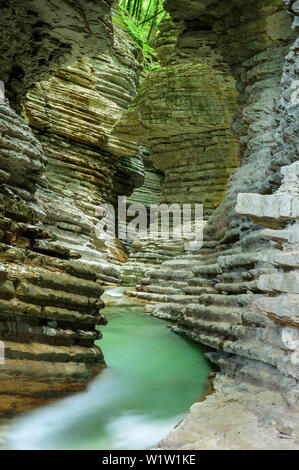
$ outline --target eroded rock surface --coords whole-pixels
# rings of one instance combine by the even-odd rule
[[[49,74],[67,63],[85,55],[91,55],[107,49],[112,44],[112,27],[110,11],[112,1],[102,1],[82,0],[74,2],[67,0],[12,0],[8,1],[2,0],[0,4],[1,14],[1,44],[0,48],[1,78],[7,87],[7,94],[13,107],[19,110],[21,99],[29,87],[37,81],[47,78]]]
[[[298,107],[296,77],[298,73],[298,47],[296,38],[297,18],[293,20],[282,1],[250,2],[245,5],[233,1],[193,2],[189,9],[186,2],[176,2],[169,0],[165,6],[181,28],[176,54],[184,61],[193,57],[218,69],[219,65],[200,45],[212,41],[219,57],[226,63],[237,84],[239,109],[233,119],[233,130],[239,141],[239,155],[242,165],[231,174],[223,200],[208,218],[204,231],[204,245],[200,251],[164,261],[159,269],[149,269],[143,276],[133,295],[149,302],[147,310],[152,314],[174,322],[173,330],[209,346],[213,352],[208,356],[221,370],[214,395],[194,407],[186,421],[181,425],[161,444],[161,448],[279,448],[298,447],[298,331],[295,312],[298,308],[297,289],[298,187],[297,164],[290,165],[298,158],[298,150],[295,144],[298,124]],[[143,95],[143,107],[129,110],[128,121],[135,119],[135,126],[153,127],[152,136],[160,132],[161,121],[151,119],[142,111],[152,99],[150,87]],[[270,392],[279,397],[279,403],[273,399],[272,422],[267,421],[267,400],[259,405],[260,409],[254,412],[255,399],[247,403],[246,387],[257,387],[261,394]],[[225,410],[230,398],[239,393],[236,407],[229,405],[231,415],[250,408],[248,422],[253,423],[246,436],[246,426],[236,420],[235,427]],[[218,399],[225,409],[213,415],[213,405]],[[235,433],[239,426],[245,426],[245,438],[240,440]],[[285,2],[290,12],[296,13],[293,2]],[[279,432],[288,437],[289,444],[282,442]],[[233,380],[224,388],[228,376]],[[254,434],[265,441],[259,444]],[[155,162],[160,158],[157,151]],[[272,434],[272,444],[268,436]]]
[[[1,244],[0,251],[1,269],[0,292],[0,321],[1,339],[4,343],[5,363],[0,366],[1,381],[0,386],[1,395],[0,416],[7,417],[62,396],[66,393],[83,389],[88,381],[105,366],[101,350],[94,346],[94,341],[101,333],[95,330],[95,325],[105,322],[99,311],[102,305],[100,297],[104,289],[96,282],[96,275],[85,268],[78,267],[73,263],[70,251],[66,248],[56,247],[51,234],[46,230],[42,223],[45,214],[39,207],[34,195],[37,185],[41,183],[46,161],[41,145],[25,122],[6,104],[1,104],[1,201]]]
[[[214,381],[215,393],[207,397],[204,401],[193,404],[185,420],[181,423],[165,438],[158,444],[157,449],[170,450],[168,449],[182,450],[291,450],[295,448],[294,440],[289,438],[289,430],[280,419],[288,411],[287,407],[280,394],[274,391],[263,390],[252,384],[243,384],[238,380],[218,375]],[[296,415],[294,417],[292,426],[296,426]]]
[[[95,207],[102,202],[112,202],[115,198],[115,175],[121,166],[122,155],[132,162],[127,176],[131,183],[131,191],[143,181],[143,167],[139,160],[136,144],[132,145],[114,138],[109,140],[111,128],[130,102],[136,90],[140,65],[128,36],[118,27],[113,51],[100,53],[110,42],[111,31],[107,19],[95,16],[101,14],[100,4],[87,1],[84,12],[79,5],[74,10],[69,2],[61,2],[61,10],[71,10],[71,16],[59,17],[54,2],[43,2],[42,12],[50,8],[49,22],[53,21],[53,36],[45,30],[44,36],[58,47],[57,55],[63,60],[55,35],[60,34],[71,53],[66,58],[74,58],[97,49],[99,53],[91,59],[83,58],[76,63],[59,70],[49,80],[37,84],[30,90],[24,103],[24,115],[35,132],[6,102],[0,104],[0,157],[1,201],[0,260],[1,264],[0,287],[0,330],[5,349],[5,363],[0,366],[1,419],[39,406],[68,393],[84,389],[88,381],[104,368],[105,364],[102,352],[93,342],[102,336],[96,326],[106,323],[100,312],[103,304],[100,298],[103,292],[102,284],[118,282],[118,272],[114,264],[126,258],[118,240],[108,241],[95,239]],[[16,89],[11,81],[6,81],[6,96],[18,99],[31,81],[37,62],[29,59],[37,46],[42,54],[41,37],[36,45],[30,40],[30,48],[20,31],[11,47],[18,47],[18,41],[28,48],[28,54],[24,56],[24,79]],[[28,13],[18,1],[14,18],[18,22],[23,15],[26,25],[41,2],[31,2],[33,10]],[[85,14],[93,16],[94,33],[85,30]],[[50,64],[45,62],[47,73],[60,64],[59,59]],[[44,68],[34,78],[44,78]],[[7,71],[11,65],[7,51]],[[73,34],[67,28],[72,21]],[[6,8],[7,20],[12,10]],[[64,20],[64,31],[58,32]],[[38,39],[38,25],[34,37]],[[84,26],[77,24],[78,17]],[[71,36],[73,43],[67,44]]]
[[[59,69],[49,80],[36,84],[27,96],[23,111],[34,132],[6,103],[0,105],[0,194],[1,198],[0,243],[0,332],[5,343],[6,365],[0,368],[1,416],[9,416],[76,390],[82,390],[88,380],[105,366],[102,353],[93,343],[100,334],[94,326],[106,322],[100,313],[102,284],[118,282],[119,268],[127,256],[116,240],[95,240],[95,207],[102,202],[115,203],[119,194],[128,196],[148,178],[148,182],[130,200],[149,204],[159,198],[161,172],[165,173],[161,202],[204,203],[204,247],[198,252],[186,252],[183,239],[179,242],[138,237],[133,243],[129,260],[122,269],[122,280],[137,287],[129,294],[148,302],[147,312],[172,322],[172,330],[210,347],[209,358],[220,370],[214,381],[215,391],[202,402],[194,405],[185,421],[160,443],[160,448],[189,449],[299,449],[298,416],[299,377],[298,340],[298,152],[298,3],[293,0],[249,0],[246,4],[237,0],[166,0],[166,7],[176,24],[164,20],[156,45],[162,67],[147,73],[132,104],[140,72],[138,50],[118,31],[113,50],[103,54],[102,47],[110,42],[109,20],[100,15],[101,3],[86,2],[74,10],[72,2],[62,1],[60,18],[56,1],[12,2],[16,13],[4,2],[4,26],[12,22],[2,58],[7,93],[16,109],[27,85],[48,77],[49,72],[70,60],[72,64]],[[149,146],[156,170],[144,164],[139,145]],[[17,41],[11,40],[23,14],[28,18]],[[60,30],[65,14],[68,26]],[[21,66],[16,71],[10,57]],[[75,65],[71,60],[86,54]]]
[[[44,226],[57,237],[57,245],[71,250],[79,265],[90,267],[102,281],[111,284],[118,282],[119,276],[117,267],[126,260],[127,256],[118,240],[108,234],[99,239],[94,231],[97,223],[96,209],[99,205],[107,203],[117,204],[117,195],[131,195],[135,187],[141,186],[144,181],[144,167],[137,143],[111,137],[111,131],[114,125],[120,118],[136,93],[142,66],[136,58],[140,52],[127,35],[119,26],[115,25],[115,34],[114,47],[106,53],[93,58],[84,58],[71,66],[61,69],[52,76],[49,81],[36,84],[29,92],[24,103],[24,115],[42,144],[48,160],[45,176],[45,185],[37,191],[36,198],[46,214]]]
[[[233,169],[239,165],[237,154],[237,143],[229,128],[234,114],[237,109],[235,83],[225,63],[215,49],[214,42],[203,38],[200,46],[209,52],[208,59],[204,64],[201,56],[192,61],[189,57],[182,59],[179,53],[175,53],[174,47],[178,32],[171,21],[164,20],[161,25],[161,32],[156,45],[162,67],[149,73],[143,81],[136,97],[125,115],[116,126],[114,132],[119,138],[123,135],[149,145],[154,166],[165,173],[161,203],[173,204],[203,204],[204,218],[207,219],[223,198],[229,176]],[[122,269],[123,282],[130,283],[138,281],[147,270],[170,258],[184,253],[184,245],[186,241],[164,240],[140,235],[133,244],[129,261]]]

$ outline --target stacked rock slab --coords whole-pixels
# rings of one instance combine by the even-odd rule
[[[135,189],[131,196],[127,198],[127,204],[143,204],[148,210],[151,204],[157,204],[160,199],[162,192],[164,178],[164,174],[153,166],[151,155],[149,149],[145,147],[142,147],[142,158],[144,165],[145,176],[144,179],[144,184],[139,188]]]
[[[35,134],[42,144],[48,159],[44,187],[38,190],[36,196],[40,205],[46,214],[44,225],[57,239],[54,243],[55,247],[70,249],[80,266],[89,266],[104,283],[113,284],[119,280],[118,266],[126,260],[127,256],[118,240],[104,233],[101,238],[96,237],[95,228],[97,223],[96,208],[102,204],[109,203],[114,204],[118,194],[123,195],[122,188],[118,182],[120,178],[127,195],[131,194],[134,188],[142,185],[144,180],[143,163],[136,144],[110,136],[111,129],[129,105],[136,92],[141,68],[140,62],[135,58],[139,51],[124,31],[116,23],[114,27],[115,39],[112,50],[93,58],[84,58],[71,66],[58,70],[48,81],[36,84],[29,92],[24,103],[24,114]],[[43,243],[42,250],[53,250],[53,245]]]
[[[55,238],[43,223],[46,214],[36,195],[37,189],[41,194],[46,183],[45,175],[47,158],[40,143],[24,120],[5,101],[0,103],[0,196],[1,200],[0,221],[0,326],[1,352],[4,345],[5,363],[0,365],[0,417],[10,417],[17,413],[45,403],[68,393],[84,389],[88,381],[105,367],[102,351],[93,344],[101,335],[96,326],[106,322],[99,312],[103,303],[100,299],[103,289],[97,280],[97,274],[87,266],[76,264],[77,253],[59,243],[55,244]],[[8,38],[9,46],[1,57],[5,64],[1,78],[5,82],[7,96],[11,97],[16,108],[20,108],[20,98],[29,83],[48,74],[51,68],[59,66],[62,60],[74,59],[85,53],[97,53],[109,45],[111,36],[111,20],[103,15],[110,10],[108,4],[85,2],[73,9],[71,2],[47,2],[31,1],[23,2],[4,2],[4,19],[0,26],[5,28],[2,38]],[[23,70],[19,77],[14,68],[17,62]],[[74,214],[71,221],[76,224],[81,219]],[[81,223],[82,233],[87,232],[88,226]],[[93,32],[89,31],[85,23],[90,21]],[[62,31],[61,25],[65,21],[64,13],[67,19]],[[40,66],[41,75],[35,73]]]
[[[77,0],[76,3],[66,0],[0,0],[1,16],[1,34],[0,61],[1,79],[6,84],[8,97],[13,108],[20,110],[21,100],[28,88],[39,80],[43,80],[60,67],[85,55],[90,55],[105,50],[111,45],[113,36],[110,12],[112,1]]]
[[[162,60],[164,56],[160,50],[161,68],[149,72],[143,81],[136,97],[126,114],[117,125],[114,134],[120,137],[125,135],[149,144],[154,166],[165,173],[162,202],[169,203],[203,203],[206,219],[222,200],[229,174],[238,164],[235,141],[229,130],[232,118],[237,108],[235,84],[221,58],[215,53],[208,64],[198,60],[194,63],[186,61],[182,64],[177,55],[168,55]],[[168,19],[168,28],[162,28],[160,40],[163,44],[163,37],[173,25]],[[212,68],[213,63],[217,63],[217,71]]]
[[[181,259],[168,264],[164,269],[175,267],[191,285],[199,276],[208,278],[207,274],[217,270],[219,283],[215,285],[215,293],[203,294],[193,304],[177,303],[154,306],[157,316],[178,321],[172,329],[219,351],[208,353],[209,358],[219,366],[221,371],[213,381],[214,393],[192,407],[186,419],[168,436],[160,442],[159,449],[299,449],[298,407],[299,387],[299,339],[298,322],[299,288],[298,283],[299,225],[299,167],[298,162],[282,169],[284,178],[280,189],[274,195],[239,194],[236,210],[240,214],[250,216],[268,229],[261,231],[262,236],[272,242],[271,249],[260,253],[260,263],[255,259],[256,266],[263,264],[263,268],[256,268],[256,275],[260,273],[253,285],[247,282],[247,293],[229,292],[228,285],[220,282],[225,275],[232,278],[242,261],[250,276],[250,253],[219,257],[213,271],[210,266],[193,262],[191,257],[186,263]],[[241,283],[235,281],[230,287],[240,290]]]
[[[174,45],[178,32],[170,20],[162,21],[160,38],[156,41],[162,67],[150,72],[143,81],[136,97],[125,115],[116,126],[114,133],[119,137],[125,135],[149,146],[154,166],[164,172],[165,176],[162,195],[159,202],[169,204],[203,204],[204,217],[206,220],[223,198],[229,176],[234,168],[239,164],[236,141],[229,129],[233,115],[237,109],[235,83],[228,70],[227,66],[215,48],[215,42],[211,39],[203,38],[200,45],[210,54],[205,63],[200,55],[192,61],[188,56],[183,60],[174,52]],[[133,244],[128,263],[122,268],[122,278],[125,283],[137,282],[149,268],[157,266],[165,260],[184,253],[184,241],[154,239],[150,237],[138,236]]]
[[[1,339],[4,343],[5,363],[0,366],[1,417],[23,411],[69,392],[83,389],[87,381],[105,366],[100,348],[94,347],[94,340],[101,334],[95,330],[95,326],[105,321],[99,312],[102,303],[99,299],[103,291],[102,287],[96,282],[96,276],[87,269],[78,267],[73,263],[70,251],[58,247],[44,255],[42,247],[52,241],[52,235],[44,229],[41,220],[45,216],[34,199],[34,193],[37,185],[42,178],[46,160],[40,143],[36,140],[28,126],[7,104],[1,104],[1,237],[0,325]]]
[[[223,201],[212,214],[205,227],[203,248],[197,253],[191,253],[163,263],[159,269],[148,271],[133,295],[151,302],[147,308],[150,313],[174,322],[173,330],[211,347],[209,357],[221,370],[214,381],[214,393],[203,402],[193,406],[187,419],[168,437],[160,443],[162,448],[295,448],[298,444],[298,329],[296,318],[298,306],[297,289],[298,187],[297,164],[288,167],[298,156],[296,141],[298,134],[298,103],[296,78],[298,74],[298,43],[296,39],[297,17],[291,29],[291,17],[281,1],[251,1],[245,5],[233,1],[193,2],[191,8],[187,9],[187,2],[167,0],[166,6],[173,18],[185,22],[178,43],[180,57],[198,56],[197,45],[201,43],[203,37],[215,38],[219,53],[230,65],[232,73],[237,80],[239,111],[234,117],[233,128],[239,139],[240,168],[232,172]],[[285,2],[290,12],[296,14],[296,2]],[[236,211],[238,193],[247,193],[240,197]],[[288,443],[281,440],[285,435],[289,439]]]
[[[150,223],[150,210],[151,206],[159,204],[162,192],[164,178],[164,174],[153,166],[152,160],[149,149],[145,147],[140,147],[140,153],[144,170],[144,180],[143,184],[140,188],[136,188],[130,196],[126,198],[127,214],[129,209],[133,210],[133,205],[137,211],[141,204],[146,209],[148,226]],[[135,268],[131,269],[126,262],[121,268],[122,282],[126,285],[135,285],[139,278]],[[128,187],[126,174],[123,170],[123,166],[121,164],[121,174],[119,170],[117,175],[119,175],[118,190],[118,195],[126,195],[127,187]],[[129,253],[132,249],[132,245],[136,238],[136,234],[131,234],[130,238],[127,234],[126,240],[122,240],[123,247],[124,245]],[[127,224],[134,218],[134,215],[130,216],[127,215]],[[136,250],[136,246],[134,243],[134,250]],[[140,242],[140,235],[138,239]],[[140,251],[138,247],[137,251]]]

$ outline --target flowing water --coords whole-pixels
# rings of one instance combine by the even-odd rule
[[[165,322],[144,314],[142,308],[137,306],[124,306],[107,307],[103,312],[109,321],[108,325],[100,328],[103,332],[103,339],[98,343],[103,350],[108,368],[89,386],[88,390],[27,414],[16,422],[9,433],[8,446],[14,449],[145,449],[153,446],[177,424],[192,403],[198,399],[206,391],[208,374],[210,367],[200,346],[172,333]],[[122,295],[117,292],[110,295]]]

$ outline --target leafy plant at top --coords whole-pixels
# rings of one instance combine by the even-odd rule
[[[142,47],[143,51],[146,68],[158,68],[157,60],[155,57],[155,51],[151,46],[157,34],[159,24],[162,19],[169,16],[163,7],[164,0],[118,0],[119,6],[118,14],[122,22],[131,35]]]

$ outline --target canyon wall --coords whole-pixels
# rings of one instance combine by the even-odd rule
[[[298,2],[291,0],[230,0],[166,0],[165,6],[174,21],[163,20],[155,46],[161,65],[145,74],[135,99],[141,71],[142,55],[137,43],[132,41],[116,20],[114,45],[107,51],[113,36],[108,2],[31,1],[0,2],[2,16],[1,74],[9,100],[0,104],[0,330],[5,349],[5,364],[0,366],[0,417],[8,417],[85,387],[87,382],[105,367],[103,353],[93,342],[102,335],[95,326],[106,323],[101,313],[103,286],[123,282],[137,287],[130,294],[148,302],[147,312],[173,322],[172,330],[209,347],[208,356],[218,370],[213,382],[213,393],[202,402],[194,405],[185,421],[160,443],[160,448],[294,448],[299,437],[298,424],[298,174]],[[128,263],[126,251],[115,237],[95,238],[96,207],[104,202],[116,205],[118,195],[128,195],[128,203],[197,203],[204,204],[204,242],[201,251],[186,252],[183,240],[162,240],[139,235],[133,243]]]
[[[204,218],[207,219],[223,199],[229,175],[239,164],[237,153],[237,141],[229,130],[233,115],[237,111],[235,82],[227,65],[216,50],[215,41],[204,38],[197,46],[202,54],[192,61],[189,56],[182,59],[175,49],[178,30],[171,20],[163,20],[160,26],[160,32],[155,45],[161,66],[147,74],[140,87],[138,94],[123,119],[118,122],[113,134],[121,138],[124,135],[149,146],[154,166],[165,173],[163,189],[159,202],[169,204],[203,204]],[[133,243],[129,261],[122,267],[122,279],[125,284],[137,283],[149,268],[157,266],[167,259],[184,253],[185,240],[156,238],[140,234]]]
[[[0,49],[1,79],[6,85],[7,95],[13,108],[20,110],[21,100],[28,88],[35,83],[46,78],[58,68],[83,56],[88,56],[105,50],[112,44],[113,36],[112,23],[110,11],[112,0],[100,0],[96,2],[92,0],[79,0],[75,4],[68,0],[9,0],[0,0],[1,14],[1,44]]]
[[[107,237],[99,240],[95,237],[96,207],[102,203],[114,203],[118,193],[117,182],[120,174],[128,195],[144,182],[144,169],[138,146],[110,136],[111,129],[130,103],[136,91],[142,66],[142,52],[122,28],[114,15],[114,46],[104,53],[111,43],[112,25],[107,2],[102,10],[101,3],[88,2],[75,6],[69,2],[30,2],[13,2],[9,9],[5,4],[6,31],[15,35],[4,57],[6,64],[1,75],[6,87],[6,96],[17,110],[21,109],[21,98],[28,86],[40,79],[47,78],[52,70],[59,68],[48,80],[36,83],[28,92],[23,102],[22,118],[11,108],[7,98],[0,106],[1,149],[0,154],[1,232],[0,330],[5,349],[5,363],[0,366],[1,418],[41,405],[68,393],[84,389],[87,382],[105,367],[102,351],[93,342],[102,336],[96,326],[107,323],[101,314],[103,285],[117,283],[119,279],[119,264],[127,258],[123,248],[117,240]],[[14,68],[17,62],[22,70],[22,75],[18,75]],[[61,68],[62,63],[72,61],[71,65]]]
[[[192,103],[182,102],[183,111],[177,118],[181,129],[188,110],[199,104],[210,88],[205,74],[209,67],[213,70],[212,81],[216,80],[220,68],[218,60],[213,62],[216,53],[229,68],[228,76],[236,79],[238,110],[233,119],[232,129],[239,142],[238,153],[242,165],[231,173],[224,197],[216,209],[209,211],[204,231],[204,242],[202,250],[164,261],[160,268],[147,270],[132,295],[149,301],[147,312],[175,323],[172,330],[212,348],[208,356],[220,371],[214,380],[214,393],[202,403],[193,406],[187,419],[160,444],[160,448],[287,448],[282,439],[286,435],[292,448],[298,438],[298,312],[297,260],[298,250],[298,188],[297,165],[298,149],[295,142],[298,136],[298,106],[296,77],[298,77],[297,2],[267,1],[251,1],[243,5],[237,1],[185,2],[168,0],[165,5],[181,32],[177,44],[177,55],[183,61],[202,61],[204,65],[197,66],[201,73],[201,92]],[[118,128],[128,132],[134,124],[141,141],[145,141],[141,134],[151,135],[153,148],[163,129],[163,144],[154,155],[155,165],[165,165],[164,148],[172,144],[172,137],[166,125],[181,107],[167,99],[167,92],[159,94],[154,81],[149,80],[148,87],[141,87],[139,94]],[[218,97],[217,102],[202,101],[205,126],[215,109],[213,123],[217,122],[219,102],[225,103],[227,96]],[[154,114],[160,96],[167,111],[161,112]],[[176,73],[174,81],[173,93],[180,89],[180,75]],[[200,121],[191,121],[199,136],[203,129]],[[197,178],[195,184],[197,194],[205,187]],[[184,160],[183,152],[175,161],[178,168]],[[222,149],[223,161],[232,154]],[[209,179],[209,171],[203,171],[203,182]],[[189,159],[190,170],[194,173],[193,158]],[[180,202],[190,201],[188,192]],[[290,13],[295,14],[293,26]],[[177,193],[181,190],[178,182]]]
[[[126,260],[127,256],[118,240],[107,233],[101,239],[96,237],[95,228],[97,223],[96,208],[101,204],[116,204],[117,195],[130,195],[134,189],[144,183],[144,172],[143,161],[136,143],[111,137],[110,133],[114,125],[129,105],[136,92],[142,67],[140,60],[135,59],[142,53],[120,26],[114,22],[114,46],[107,52],[92,58],[84,58],[71,66],[60,69],[46,82],[39,82],[29,91],[24,102],[24,116],[32,128],[36,136],[43,146],[48,163],[44,174],[45,186],[37,191],[36,196],[39,205],[46,214],[43,224],[56,238],[54,245],[60,249],[69,249],[78,260],[77,265],[88,267],[103,283],[112,284],[119,281],[119,265]],[[53,251],[53,243],[48,249]]]

